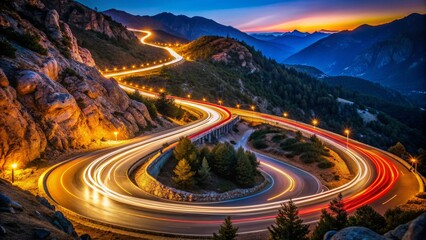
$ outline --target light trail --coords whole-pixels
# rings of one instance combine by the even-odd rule
[[[384,202],[378,200],[396,195],[394,186],[399,180],[400,172],[405,171],[401,166],[397,167],[389,156],[379,150],[351,140],[347,143],[345,137],[309,125],[283,118],[251,111],[229,109],[203,101],[176,98],[176,103],[200,111],[203,115],[202,119],[187,125],[150,136],[131,140],[120,147],[88,154],[72,161],[58,164],[49,169],[40,179],[40,189],[46,192],[49,198],[68,209],[92,220],[129,229],[135,229],[172,234],[202,236],[211,234],[223,220],[223,216],[234,215],[233,221],[241,228],[240,234],[267,230],[264,224],[271,224],[281,203],[287,202],[290,196],[297,205],[301,216],[310,223],[317,220],[320,209],[326,208],[331,199],[342,193],[347,210],[351,211],[363,205]],[[319,187],[309,194],[297,195],[295,189],[305,188],[300,179],[292,175],[289,166],[272,161],[261,161],[270,176],[275,176],[275,180],[288,180],[288,186],[282,190],[276,184],[254,197],[206,204],[175,202],[159,199],[147,194],[132,183],[127,174],[129,169],[142,158],[150,153],[159,149],[163,143],[173,143],[182,136],[190,136],[193,140],[231,120],[231,113],[269,123],[271,122],[285,128],[299,130],[306,134],[315,134],[323,141],[346,153],[356,167],[357,171],[354,178],[346,184],[331,190],[319,192]],[[165,64],[150,67],[114,73],[106,77],[127,76],[161,67]],[[133,86],[120,85],[126,91],[138,90],[146,96],[157,97],[155,93],[146,92]],[[172,64],[183,59],[171,49],[163,47],[176,59],[166,64]],[[306,178],[311,178],[305,184],[319,181],[306,173],[299,171]],[[150,32],[140,31],[148,34],[140,42],[157,47],[144,41],[150,36]],[[189,222],[196,233],[190,232],[185,227]],[[143,225],[138,223],[144,220],[150,221]],[[413,176],[406,174],[405,179]],[[60,177],[59,185],[55,180]],[[81,205],[74,205],[77,200]],[[150,162],[144,166],[145,171]],[[163,224],[168,224],[166,230]]]

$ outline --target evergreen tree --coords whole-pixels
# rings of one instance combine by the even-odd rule
[[[382,233],[382,232],[386,226],[386,221],[384,217],[374,210],[371,206],[367,205],[366,205],[357,209],[354,215],[349,218],[349,224],[347,225],[354,226],[361,226],[366,227],[378,233]]]
[[[229,179],[233,177],[236,163],[236,154],[234,149],[233,146],[228,143],[219,143],[213,148],[212,153],[212,162],[211,166],[214,173],[220,176],[222,176]]]
[[[245,188],[254,186],[255,181],[255,175],[253,175],[253,168],[247,156],[242,148],[239,148],[237,152],[237,159],[236,174],[235,178],[238,185]]]
[[[248,151],[246,151],[246,154],[252,166],[253,171],[253,175],[255,176],[259,174],[260,174],[260,172],[258,168],[259,168],[260,163],[257,159],[256,155],[252,152]]]
[[[173,157],[179,161],[182,159],[186,159],[191,166],[191,169],[194,171],[198,170],[199,166],[198,160],[197,157],[197,151],[196,146],[192,143],[190,139],[186,137],[182,138],[181,138],[176,146],[173,151]]]
[[[346,226],[348,222],[348,215],[344,207],[343,197],[341,193],[339,193],[338,197],[332,200],[329,205],[329,208],[333,214],[335,219],[335,225],[334,227],[339,230],[345,227],[347,227]]]
[[[402,143],[398,142],[393,146],[392,146],[387,150],[391,153],[394,154],[399,157],[406,160],[409,158],[409,155],[405,148],[405,147]]]
[[[312,240],[322,240],[325,233],[331,230],[333,230],[334,220],[332,216],[328,213],[326,209],[322,209],[321,212],[320,220],[316,226],[312,234],[311,239]]]
[[[291,240],[295,239],[300,240],[308,240],[307,234],[309,233],[309,225],[303,224],[303,220],[299,218],[297,206],[296,206],[291,199],[288,203],[282,205],[277,216],[275,221],[275,225],[268,227],[270,234],[270,240]]]
[[[173,181],[180,186],[180,187],[185,188],[191,187],[194,183],[194,179],[193,178],[195,174],[195,172],[191,171],[191,167],[185,159],[183,157],[178,163],[173,171],[175,173],[175,177],[173,177]]]
[[[204,157],[202,161],[200,169],[199,168],[198,173],[199,181],[200,183],[205,185],[206,184],[210,181],[211,177],[210,167],[209,167],[207,159]]]
[[[313,232],[312,240],[321,240],[326,232],[330,230],[339,230],[347,226],[348,222],[348,214],[344,208],[344,204],[342,198],[343,198],[341,192],[337,197],[330,201],[329,208],[332,214],[328,213],[327,210],[323,209],[321,210],[322,214],[321,215],[320,220]]]
[[[225,218],[224,222],[220,227],[218,234],[214,233],[213,234],[213,239],[216,240],[232,240],[236,239],[237,235],[238,228],[237,227],[233,227],[231,219],[231,217],[229,216]]]

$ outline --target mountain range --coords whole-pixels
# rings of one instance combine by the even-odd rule
[[[203,36],[218,36],[235,38],[240,41],[243,41],[261,51],[267,56],[275,59],[278,61],[282,61],[295,52],[292,48],[286,45],[278,43],[265,41],[255,38],[237,29],[230,26],[225,26],[206,18],[195,16],[197,17],[189,17],[182,15],[176,15],[164,12],[153,16],[138,16],[132,15],[126,12],[114,9],[112,9],[102,12],[105,14],[112,17],[114,20],[119,22],[128,27],[135,28],[139,28],[155,30],[160,30],[191,41]]]
[[[425,27],[426,15],[416,14],[412,14],[404,18],[385,24],[377,26],[363,25],[351,31],[344,31],[333,34],[316,42],[288,58],[284,63],[291,64],[299,64],[312,66],[316,67],[328,75],[348,75],[370,80],[403,92],[408,92],[414,90],[426,90],[424,78],[426,47],[425,49],[426,36]]]
[[[322,39],[330,35],[330,33],[322,32],[320,31],[312,33],[305,32],[301,32],[296,30],[290,32],[276,33],[254,33],[250,35],[258,39],[283,45],[291,47],[295,53]]]

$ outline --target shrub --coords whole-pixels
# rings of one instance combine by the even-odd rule
[[[264,149],[268,147],[268,145],[261,139],[256,139],[255,141],[254,139],[252,143],[254,148],[259,149]]]
[[[22,46],[38,53],[42,55],[47,55],[47,49],[43,47],[43,46],[39,44],[40,38],[40,36],[36,35],[32,35],[28,33],[20,33],[16,32],[11,28],[6,28],[2,27],[0,30],[0,33],[4,35],[7,38],[18,43],[18,44]]]
[[[327,160],[323,159],[317,166],[322,169],[325,169],[333,167],[335,165],[334,163]]]
[[[128,93],[128,96],[132,99],[142,103],[146,106],[150,116],[151,116],[152,119],[156,119],[158,118],[156,106],[155,107],[154,101],[151,100],[142,96],[138,91],[136,91],[132,93]]]
[[[293,138],[291,138],[284,140],[280,145],[280,146],[283,150],[287,151],[291,150],[292,146],[299,141],[297,141],[297,140]]]
[[[278,143],[285,139],[286,139],[286,135],[285,134],[281,134],[279,135],[274,135],[271,140],[275,143]]]

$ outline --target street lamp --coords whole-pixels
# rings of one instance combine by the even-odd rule
[[[283,115],[283,117],[287,118],[288,117],[288,113],[286,112],[284,112]]]
[[[417,172],[417,159],[413,157],[409,160],[413,163],[411,164],[416,166],[414,168],[415,172]]]
[[[161,92],[159,93],[163,93],[164,91],[165,90],[161,88],[159,91]]]
[[[349,129],[345,129],[344,132],[346,135],[346,148],[348,148],[348,142],[350,131]]]
[[[205,102],[208,100],[204,97],[202,100]]]
[[[253,105],[251,105],[250,108],[253,112],[252,115],[252,122],[254,122],[254,114],[255,106]]]
[[[317,119],[313,119],[312,122],[313,126],[314,124],[314,129],[315,129],[319,122]]]
[[[187,98],[191,98],[191,94],[187,94]]]
[[[114,131],[115,138],[116,142],[118,140],[117,136],[118,138],[118,131]]]
[[[18,164],[14,163],[11,165],[12,169],[12,183],[14,183],[14,172],[17,167],[17,165]]]
[[[240,109],[240,104],[236,104],[237,109]]]

